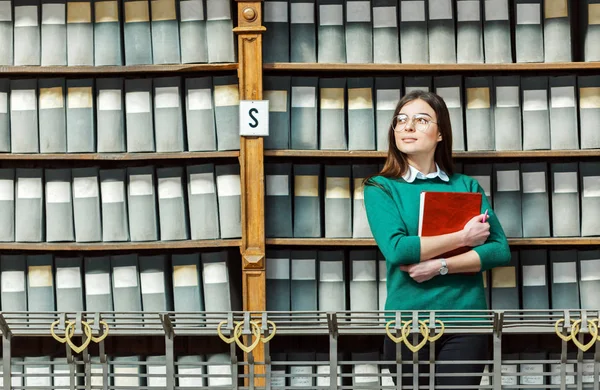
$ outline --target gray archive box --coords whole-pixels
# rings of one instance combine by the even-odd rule
[[[548,172],[546,163],[521,163],[522,185],[522,203],[523,237],[550,237],[550,209],[549,205],[550,201],[549,197]]]
[[[94,0],[94,62],[95,66],[115,65],[123,65],[122,45],[123,39],[121,25],[123,18],[123,12],[121,6],[121,2],[117,1]]]
[[[215,120],[218,150],[240,150],[239,122],[239,97],[238,80],[237,76],[218,76],[213,78],[214,88],[215,116]]]
[[[146,368],[141,357],[139,356],[114,356],[112,360],[113,379],[114,387],[119,388],[132,386],[135,387],[146,386],[147,378],[142,375],[146,374]]]
[[[294,172],[294,195],[293,212],[294,234],[294,238],[315,237],[321,237],[322,232],[321,223],[321,201],[320,197],[322,192],[320,189],[321,166],[317,164],[308,165],[304,164],[298,164],[293,166]]]
[[[376,133],[376,149],[379,151],[387,151],[389,147],[389,142],[388,138],[394,112],[402,95],[402,89],[403,81],[402,77],[387,78],[385,77],[377,77],[375,80],[375,91],[376,109],[375,113]]]
[[[207,355],[207,371],[208,377],[207,382],[209,388],[224,388],[226,389],[232,386],[234,380],[237,380],[233,377],[231,359],[229,353],[216,353]]]
[[[144,167],[127,167],[127,183],[128,221],[130,228],[130,241],[155,241],[159,239],[157,218],[157,204],[156,199],[154,166],[146,166]]]
[[[182,63],[208,63],[208,47],[206,25],[206,20],[205,3],[200,0],[180,0],[179,4],[180,22],[179,20],[181,60]]]
[[[290,109],[291,87],[291,76],[266,76],[264,79],[264,88],[263,95],[265,99],[269,101],[269,136],[264,138],[264,149],[290,149]]]
[[[42,0],[41,5],[41,66],[62,66],[67,65],[67,47],[68,43],[67,34],[67,0]]]
[[[599,101],[600,95],[600,76],[578,76],[577,80],[578,84],[579,108],[579,113],[580,123],[579,130],[581,142],[581,149],[594,149],[600,147],[600,134],[595,129],[596,125],[600,122],[600,106]]]
[[[292,195],[291,191],[292,175],[292,163],[267,163],[265,166],[265,231],[266,237],[293,237],[293,232]]]
[[[420,90],[428,92],[431,90],[432,82],[432,76],[405,76],[403,80],[404,80],[404,86],[405,88],[403,96],[408,94],[416,90]]]
[[[111,275],[111,264],[109,255],[101,257],[84,257],[85,286],[85,308],[89,311],[98,312],[113,311],[113,301]]]
[[[549,104],[548,77],[542,76],[535,76],[531,77],[521,77],[523,120],[523,150],[546,149],[550,149],[550,121]]]
[[[13,168],[7,168],[5,169],[0,169],[0,242],[13,242],[15,239],[15,172]]]
[[[307,387],[311,388],[315,386],[316,378],[312,376],[316,372],[314,363],[310,365],[310,362],[315,362],[315,352],[309,352],[289,351],[287,354],[287,361],[292,364],[287,366],[287,373],[290,379],[289,384],[294,387]],[[299,362],[294,364],[291,362]],[[299,363],[304,362],[306,363]]]
[[[148,387],[161,387],[166,381],[166,375],[167,367],[166,358],[165,354],[160,356],[145,356],[146,364],[146,370],[147,374],[151,374],[146,379]]]
[[[8,312],[13,311],[27,311],[27,294],[26,290],[27,282],[27,264],[25,255],[0,255],[0,268],[2,281],[1,302],[2,311]]]
[[[483,2],[484,8],[484,55],[486,63],[513,63],[512,55],[511,34],[510,6],[508,1],[500,0],[488,0]]]
[[[583,61],[588,62],[596,61],[600,60],[600,51],[595,43],[600,39],[600,19],[598,16],[598,8],[600,5],[600,1],[596,0],[585,0],[580,2],[579,8],[575,8],[575,11],[579,13],[581,39],[580,41],[583,46]]]
[[[96,108],[97,148],[99,153],[112,152],[125,152],[126,148],[125,141],[126,137],[125,132],[125,117],[124,100],[125,92],[122,78],[102,78],[96,80]]]
[[[154,132],[152,102],[152,79],[139,79],[135,80],[127,79],[125,82],[125,107],[127,150],[129,152],[155,152]]]
[[[187,183],[187,194],[189,209],[191,239],[195,240],[202,239],[216,239],[220,238],[219,220],[219,209],[217,199],[215,168],[214,164],[191,165],[186,167]]]
[[[55,260],[56,290],[56,297],[57,311],[66,312],[79,312],[85,310],[84,300],[83,261],[83,257],[57,257]]]
[[[204,297],[202,285],[202,281],[200,257],[200,253],[193,253],[189,254],[171,254],[172,270],[172,277],[174,304],[174,310],[180,312],[193,312],[204,311]],[[195,320],[191,320],[184,323],[197,323]]]
[[[550,97],[550,137],[551,149],[579,149],[578,118],[576,95],[576,75],[549,77]]]
[[[13,65],[13,10],[11,1],[5,1],[0,4],[0,64],[5,65]]]
[[[318,135],[318,117],[317,94],[319,79],[315,77],[293,77],[291,84],[291,146],[292,149],[306,149],[314,150],[319,148]]]
[[[266,310],[271,311],[290,311],[291,307],[291,295],[290,285],[291,277],[290,270],[291,254],[289,249],[276,250],[274,249],[269,249],[266,254],[266,288],[269,293],[266,300]]]
[[[378,281],[377,274],[378,262],[376,250],[349,250],[350,277],[349,285],[350,291],[350,310],[355,311],[371,311],[378,310]]]
[[[153,80],[154,96],[154,113],[156,152],[183,152],[185,148],[185,138],[183,124],[183,112],[181,100],[181,78],[177,77],[168,77],[164,78],[157,78]],[[162,0],[152,0],[155,1],[164,1]]]
[[[99,171],[101,188],[102,212],[102,241],[108,242],[121,241],[129,241],[129,226],[127,218],[127,214],[126,189],[125,185],[126,181],[126,174],[125,169],[103,169]]]
[[[573,60],[572,51],[572,26],[571,28],[572,18],[571,13],[573,4],[573,0],[565,0],[563,1],[544,1],[544,46],[545,62],[570,62]]]
[[[94,79],[84,79],[80,80],[67,80],[67,152],[72,153],[77,153],[96,152],[96,147],[95,120],[94,83]]]
[[[372,0],[373,26],[373,63],[400,63],[400,50],[398,20],[398,4],[397,0]]]
[[[325,209],[325,237],[334,238],[348,238],[352,237],[352,205],[350,180],[352,175],[350,165],[327,165],[324,167],[325,179],[325,199],[324,203]]]
[[[484,61],[482,15],[482,0],[457,0],[457,43],[457,63],[483,63]]]
[[[576,249],[571,249],[567,250],[550,250],[550,267],[552,275],[551,297],[552,309],[557,309],[559,310],[568,309],[572,310],[580,308],[580,296],[578,279],[578,253]]]
[[[494,165],[494,209],[503,227],[507,237],[523,237],[522,220],[522,195],[520,175],[520,167],[519,163],[499,163]]]
[[[52,371],[51,360],[51,356],[36,356],[34,357],[27,357],[23,358],[24,364],[24,380],[25,388],[31,388],[36,386],[50,388],[52,385],[52,379],[51,375]]]
[[[161,312],[173,310],[172,305],[172,294],[173,288],[168,276],[169,263],[167,255],[154,255],[152,256],[139,256],[140,282],[141,282],[142,304],[143,310],[147,312]],[[153,315],[149,315],[145,318],[152,318]]]
[[[318,24],[315,23],[316,19],[316,0],[290,0],[290,61],[294,62],[313,63],[317,62],[317,28]]]
[[[112,293],[114,300],[114,310],[121,312],[142,311],[141,291],[140,287],[139,272],[138,255],[134,254],[121,255],[111,256]],[[116,322],[132,322],[134,321],[116,317]]]
[[[430,63],[457,63],[456,50],[456,38],[455,23],[456,19],[452,0],[428,0],[428,16],[429,60]]]
[[[400,0],[400,36],[401,62],[417,64],[422,63],[429,63],[429,41],[427,27],[427,2],[422,0]]]
[[[33,312],[44,312],[56,310],[55,303],[55,287],[53,268],[53,256],[49,254],[41,255],[27,255],[27,291],[28,311]],[[33,321],[30,320],[30,323],[45,323],[44,319]]]
[[[599,310],[600,306],[597,300],[598,295],[600,292],[600,250],[579,250],[578,253],[579,275],[580,275],[579,282],[581,309],[588,310]]]
[[[471,151],[476,150],[495,150],[494,118],[493,95],[493,78],[489,77],[465,77],[466,101],[466,119],[467,149]]]
[[[153,63],[152,56],[152,42],[150,18],[150,9],[149,0],[123,0],[124,14],[124,23],[123,30],[124,36],[125,65],[148,65]]]
[[[159,206],[160,240],[184,240],[189,239],[188,226],[188,215],[187,204],[184,192],[183,171],[183,167],[171,167],[167,168],[159,168],[156,170],[158,182],[158,202]]]
[[[350,78],[347,80],[348,92],[348,110],[347,114],[348,118],[348,150],[376,150],[375,132],[374,93],[374,78]]]
[[[264,35],[263,42],[263,58],[265,63],[280,62],[290,62],[290,26],[288,14],[289,6],[289,0],[279,1],[271,1],[269,0],[264,2],[263,21],[267,31]]]
[[[316,269],[317,251],[311,250],[291,250],[291,311],[314,311],[318,310],[318,303]]]
[[[459,151],[465,151],[465,124],[463,114],[463,99],[462,76],[458,75],[456,76],[440,76],[434,78],[434,87],[435,93],[442,97],[448,109],[452,128],[452,150]]]
[[[528,310],[533,309],[550,310],[550,296],[548,264],[548,251],[544,249],[539,250],[523,250],[520,252],[522,281],[521,287],[523,303],[523,309]]]
[[[544,45],[542,17],[543,17],[543,0],[516,0],[514,4],[515,8],[515,40],[516,62],[544,62]]]
[[[495,150],[522,150],[522,128],[520,94],[520,76],[497,76],[493,78],[494,90],[494,118]]]
[[[346,79],[342,78],[334,78],[330,79],[320,79],[319,86],[319,114],[320,120],[319,125],[320,135],[319,133],[320,149],[327,150],[348,150],[348,144],[346,130],[346,106],[345,99]]]
[[[11,114],[10,109],[10,105],[9,96],[11,87],[10,86],[10,79],[0,79],[0,152],[11,152],[11,133],[10,116]]]
[[[317,4],[318,10],[317,14],[318,18],[318,24],[317,61],[320,63],[346,63],[346,41],[344,27],[344,6],[346,2],[339,0],[317,0]]]
[[[320,250],[317,255],[318,259],[318,310],[323,311],[343,311],[347,309],[346,302],[345,259],[345,255],[343,250]]]
[[[346,17],[345,34],[345,39],[348,44],[346,46],[346,55],[348,63],[373,63],[373,30],[371,1],[353,0],[347,0],[345,3],[346,7],[345,12]]]
[[[240,170],[240,166],[236,164],[229,164],[225,165],[217,165],[215,169],[219,210],[219,219],[221,238],[237,238],[241,237],[241,193]]]
[[[198,78],[185,78],[186,125],[187,147],[188,151],[213,151],[217,150],[217,143],[215,125],[215,114],[213,98],[213,85],[211,77],[202,77]],[[184,1],[189,2],[190,0]]]
[[[580,202],[578,166],[576,161],[571,163],[554,163],[550,165],[552,184],[552,208],[551,212],[552,218],[552,236],[557,237],[567,237],[572,236],[576,237],[581,235],[580,212]]]
[[[352,238],[373,238],[372,233],[367,218],[364,202],[364,191],[363,180],[369,176],[378,173],[378,167],[374,164],[368,165],[353,165],[352,168],[353,189]]]
[[[40,79],[38,83],[39,89],[39,140],[41,153],[65,153],[67,150],[66,106],[65,101],[66,96],[65,79],[60,78],[58,79]]]
[[[94,66],[94,33],[92,5],[92,1],[67,0],[67,62],[69,66],[81,66],[85,65],[90,66]]]
[[[187,356],[176,356],[177,364],[176,368],[178,376],[178,384],[180,388],[185,387],[192,387],[197,388],[206,386],[206,381],[205,377],[206,373],[205,357],[202,355],[191,355]]]
[[[520,279],[520,260],[518,251],[511,251],[511,260],[509,264],[502,267],[497,267],[491,270],[491,299],[492,303],[491,308],[494,310],[518,310],[520,306],[520,292],[518,287]]]
[[[151,0],[151,12],[152,50],[153,64],[177,64],[181,63],[180,47],[178,6],[179,1],[175,0]]]
[[[13,0],[14,22],[14,66],[29,65],[41,65],[40,24],[40,0]]]
[[[203,288],[205,301],[205,310],[209,312],[222,311],[232,311],[239,310],[240,306],[239,283],[235,275],[234,261],[231,257],[232,252],[227,250],[213,252],[206,252],[201,254],[203,284]]]
[[[380,358],[380,354],[376,351],[371,352],[351,352],[351,360],[353,361],[352,370],[353,375],[352,379],[353,383],[353,388],[366,388],[368,389],[379,386],[380,379],[379,378],[379,370],[377,362]],[[372,373],[372,377],[368,375]]]
[[[15,213],[15,242],[41,242],[45,241],[44,216],[43,210],[44,206],[43,189],[43,169],[38,169],[16,168],[16,190]]]
[[[72,171],[73,185],[72,183],[73,197],[73,208],[75,232],[75,240],[78,242],[97,242],[102,241],[102,223],[100,201],[100,194],[99,173],[98,168],[91,167],[89,168],[74,168]]]
[[[71,185],[72,180],[70,167],[65,169],[45,169],[45,215],[46,242],[66,242],[75,241],[73,212],[72,189]]]
[[[600,221],[595,217],[600,209],[600,164],[597,162],[579,162],[579,174],[581,186],[581,236],[596,236],[600,235]]]
[[[10,80],[10,109],[11,153],[39,153],[38,117],[37,113],[38,109],[37,100],[37,79],[31,79],[27,80]]]
[[[207,21],[206,25],[208,48],[208,63],[229,63],[237,60],[233,30],[233,25],[231,3],[229,1],[217,0],[206,0]]]

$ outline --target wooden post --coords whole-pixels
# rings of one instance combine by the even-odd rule
[[[266,306],[265,250],[264,185],[263,141],[262,137],[241,137],[240,170],[242,194],[242,241],[240,249],[242,257],[243,298],[243,311],[264,311]],[[261,1],[238,1],[238,27],[233,30],[238,36],[238,71],[240,94],[240,100],[262,100],[262,33],[267,30],[262,25]],[[264,361],[264,347],[260,343],[253,352],[255,361],[260,362]],[[264,374],[264,366],[256,366],[255,374]],[[265,386],[264,377],[255,381],[255,386]]]

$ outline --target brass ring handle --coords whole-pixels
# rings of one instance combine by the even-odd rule
[[[266,337],[261,337],[261,341],[266,344],[267,343],[275,336],[277,329],[276,324],[270,320],[266,320],[267,324],[272,330],[268,336]],[[254,322],[256,326],[260,329],[262,325],[262,321],[252,321],[250,322]]]
[[[221,330],[222,326],[227,324],[227,322],[229,321],[225,320],[219,323],[217,327],[217,333],[218,335],[225,343],[230,344],[235,341],[235,336],[229,337],[224,336]],[[236,325],[239,323],[235,323]]]
[[[100,321],[99,323],[103,328],[103,332],[101,336],[97,337],[92,336],[91,338],[93,342],[98,343],[102,341],[108,336],[109,332],[109,328],[108,324],[104,321]],[[91,326],[94,322],[94,320],[92,320],[87,323]]]
[[[249,346],[244,345],[242,341],[238,337],[243,333],[241,328],[245,322],[241,321],[236,326],[234,330],[234,335],[235,341],[239,348],[246,353],[250,353],[259,344],[261,340],[260,328],[254,321],[249,321],[250,325],[252,328],[252,333],[255,337],[255,341]]]
[[[571,332],[571,335],[566,336],[562,334],[562,333],[559,329],[560,324],[564,323],[565,321],[564,319],[560,319],[556,321],[555,326],[555,331],[558,337],[562,339],[562,340],[566,342],[570,341],[573,337],[573,332]],[[572,331],[575,329],[575,325],[572,325]],[[577,331],[574,333],[577,333],[579,329],[578,330],[579,325],[577,325]],[[574,321],[570,320],[571,324]]]
[[[385,329],[388,336],[393,342],[397,344],[403,341],[404,339],[404,337],[402,335],[399,337],[394,336],[390,330],[390,327],[395,324],[396,324],[396,321],[395,320],[391,320],[386,323],[386,325]],[[410,321],[406,321],[402,324],[404,324]]]
[[[65,337],[61,337],[56,334],[54,330],[55,326],[59,324],[60,323],[59,319],[51,324],[50,330],[51,334],[55,340],[63,344],[67,342],[67,338],[73,336],[75,332],[75,329],[73,328],[70,329],[70,334],[67,333],[68,326],[72,323],[69,321],[64,322],[67,324],[67,329],[65,329]]]
[[[571,337],[574,344],[581,350],[585,352],[591,348],[595,343],[598,339],[598,325],[593,321],[588,320],[587,323],[589,328],[589,332],[592,337],[591,341],[587,344],[583,344],[579,342],[576,336],[580,329],[579,324],[583,322],[579,318],[573,325],[571,332]]]
[[[407,321],[404,325],[402,329],[402,334],[404,342],[408,349],[412,351],[413,353],[417,352],[422,349],[429,340],[429,336],[427,332],[428,329],[426,323],[423,321],[418,321],[420,325],[421,334],[423,335],[423,339],[420,343],[416,345],[412,345],[408,338],[409,334],[410,336],[410,331],[409,326],[412,321]]]
[[[87,348],[91,341],[92,336],[92,332],[90,326],[84,321],[81,322],[86,338],[82,345],[78,347],[71,340],[71,335],[74,331],[75,322],[70,322],[67,327],[65,333],[69,335],[66,339],[67,343],[76,354],[80,353]]]
[[[430,342],[434,342],[441,338],[444,333],[445,329],[445,325],[441,320],[437,319],[436,318],[435,323],[440,325],[441,327],[440,332],[436,335],[432,337],[430,335],[429,340]],[[429,320],[425,320],[424,323],[425,325],[429,324]]]

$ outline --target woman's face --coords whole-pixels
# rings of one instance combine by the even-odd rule
[[[409,156],[414,155],[421,155],[434,154],[437,144],[442,138],[438,128],[436,114],[432,107],[426,102],[420,99],[416,99],[404,105],[397,116],[394,121],[395,125],[394,131],[396,146],[401,152]]]

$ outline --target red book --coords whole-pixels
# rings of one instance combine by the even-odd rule
[[[469,220],[481,213],[481,206],[482,198],[481,193],[463,192],[422,192],[420,202],[419,231],[419,236],[434,236],[452,233],[462,230]],[[438,256],[436,258],[446,258],[467,252],[472,248],[469,247],[462,247]]]

